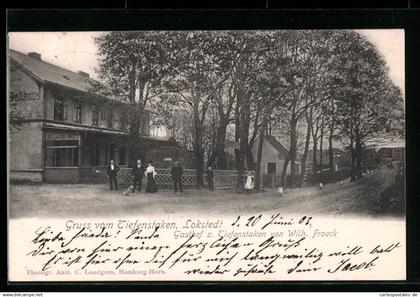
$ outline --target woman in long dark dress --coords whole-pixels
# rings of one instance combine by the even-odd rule
[[[153,167],[151,162],[149,162],[147,167],[145,171],[145,176],[147,179],[146,193],[154,193],[158,191],[155,181],[156,172],[154,167]]]

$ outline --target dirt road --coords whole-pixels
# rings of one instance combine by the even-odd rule
[[[137,193],[127,196],[122,195],[123,190],[116,192],[110,192],[107,185],[88,185],[82,184],[68,185],[53,185],[49,184],[35,185],[10,185],[10,218],[29,217],[77,217],[126,215],[195,213],[196,214],[225,214],[248,213],[281,211],[283,213],[304,213],[338,215],[349,215],[354,214],[372,216],[376,216],[380,194],[385,188],[393,183],[397,168],[391,169],[384,166],[368,176],[356,182],[350,183],[348,179],[342,183],[328,184],[321,190],[317,187],[310,187],[290,189],[280,198],[273,189],[254,194],[238,194],[230,190],[217,190],[213,192],[205,190],[187,190],[183,193],[174,193],[168,190],[162,190],[155,194]]]

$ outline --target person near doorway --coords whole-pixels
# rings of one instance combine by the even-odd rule
[[[107,170],[107,175],[109,179],[110,185],[110,190],[118,190],[117,173],[118,175],[119,167],[113,162],[115,161],[111,159],[108,165]]]
[[[150,160],[144,174],[147,179],[146,193],[154,193],[158,191],[155,180],[156,173],[155,169],[152,165],[152,163]]]
[[[133,179],[134,177],[132,193],[134,193],[137,187],[139,193],[140,191],[141,193],[142,186],[142,182],[145,170],[141,160],[139,159],[138,159],[135,166],[132,169]]]
[[[174,184],[174,191],[177,192],[179,187],[180,192],[183,192],[183,186],[182,181],[183,169],[181,165],[180,166],[178,161],[176,161],[175,160],[174,165],[171,170],[172,177]]]

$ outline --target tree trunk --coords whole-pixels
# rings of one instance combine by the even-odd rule
[[[289,155],[288,155],[285,160],[283,164],[282,172],[281,177],[281,185],[282,187],[286,187],[287,168],[289,164],[290,159]]]
[[[336,119],[335,118],[334,101],[334,97],[331,97],[330,101],[331,109],[330,120],[330,124],[329,129],[330,127],[328,142],[329,140],[329,168],[331,172],[334,172],[335,170],[333,144],[333,140],[335,127],[335,123]]]
[[[218,126],[216,130],[215,143],[209,158],[208,161],[208,166],[211,166],[217,169],[221,169],[223,170],[227,169],[227,159],[225,150],[226,146],[226,131],[228,123],[228,121],[224,120]]]
[[[219,127],[216,138],[215,151],[215,167],[218,169],[226,170],[227,168],[227,162],[225,149],[226,143],[226,124],[223,129],[223,127]]]
[[[302,156],[301,165],[301,174],[299,182],[299,186],[300,188],[304,180],[306,168],[306,161],[309,148],[310,137],[311,133],[311,118],[310,118],[306,121],[308,121],[307,126],[307,131],[306,135],[304,151]]]
[[[246,160],[246,166],[248,170],[252,170],[254,167],[254,162],[252,154],[252,147],[249,142],[249,137],[250,123],[249,119],[250,113],[250,109],[248,105],[249,104],[243,104],[245,105],[241,107],[241,135],[240,135],[242,147],[242,151],[244,155],[244,161]]]
[[[333,142],[333,129],[331,129],[330,132],[328,140],[329,144],[329,149],[328,153],[329,157],[329,168],[331,172],[335,171],[334,162]]]
[[[257,155],[257,159],[255,171],[256,171],[255,176],[255,188],[258,192],[261,188],[261,162],[263,149],[264,137],[264,133],[266,129],[267,122],[265,119],[264,121],[260,128],[260,133],[259,137]]]
[[[317,170],[318,165],[317,156],[318,146],[317,141],[314,141],[313,144],[312,159],[313,157],[313,173],[315,174]]]
[[[290,186],[293,187],[295,186],[295,178],[296,176],[295,171],[295,167],[297,148],[297,133],[296,129],[297,127],[297,120],[293,117],[291,122],[290,143],[290,147],[289,151],[290,161]]]
[[[129,72],[129,93],[128,95],[130,103],[130,108],[129,117],[130,123],[128,143],[129,161],[129,165],[134,166],[136,159],[140,157],[138,154],[138,149],[137,145],[139,142],[140,137],[139,136],[139,131],[140,125],[138,104],[135,99],[136,89],[136,70],[135,61],[132,61],[133,65],[132,64],[131,69]]]
[[[194,145],[194,160],[196,172],[196,182],[197,188],[201,188],[203,185],[203,173],[204,151],[201,146],[201,145],[202,144],[195,140]]]
[[[147,158],[148,150],[146,144],[143,140],[140,135],[141,125],[141,117],[143,113],[142,109],[140,108],[138,103],[132,103],[130,115],[130,120],[129,137],[127,142],[129,154],[129,165],[134,166],[137,159],[142,159],[145,163]]]
[[[323,156],[323,141],[324,135],[323,131],[324,132],[322,127],[321,126],[320,137],[320,169],[322,173],[323,167],[323,161],[324,163]]]
[[[240,192],[242,189],[242,177],[244,169],[243,162],[243,154],[240,148],[239,146],[239,148],[235,148],[234,153],[235,151],[235,160],[236,170],[238,171],[237,186],[237,192]],[[240,143],[241,131],[241,127],[240,108],[240,104],[238,101],[235,107],[235,141],[236,143]]]
[[[324,182],[323,176],[324,172],[323,170],[324,168],[324,158],[323,153],[324,153],[323,149],[324,131],[324,118],[322,117],[321,123],[320,140],[320,166],[319,179],[323,184]]]
[[[204,154],[202,149],[195,147],[194,152],[194,157],[196,173],[197,184],[196,182],[197,188],[201,188],[203,185],[203,170]]]
[[[194,160],[196,172],[196,182],[197,188],[201,188],[203,186],[203,182],[204,152],[202,145],[202,126],[199,115],[198,106],[198,102],[193,105],[194,127],[194,146],[193,144],[194,152]]]
[[[253,155],[252,151],[252,147],[253,145],[249,143],[246,143],[245,146],[245,154],[247,165],[248,170],[255,170],[255,164]]]
[[[353,139],[350,139],[350,144],[349,149],[350,147],[351,163],[351,176],[350,181],[355,181],[356,179],[356,156],[353,141]]]
[[[362,159],[363,151],[362,146],[358,137],[356,137],[355,146],[355,150],[356,168],[356,173],[357,179],[360,179],[362,175]]]

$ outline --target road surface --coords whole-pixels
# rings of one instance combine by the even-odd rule
[[[326,184],[321,191],[317,186],[289,189],[286,194],[280,197],[274,190],[267,190],[263,192],[251,194],[238,194],[231,190],[217,190],[213,192],[205,190],[187,190],[183,193],[174,193],[169,190],[161,190],[155,194],[137,193],[127,196],[123,195],[123,189],[117,192],[109,192],[109,185],[95,185],[77,184],[55,185],[51,184],[31,185],[10,185],[10,218],[31,217],[101,217],[122,215],[163,214],[202,214],[213,215],[268,212],[343,215],[378,216],[380,194],[394,181],[397,168],[391,169],[383,166],[372,174],[352,183],[348,179],[340,183]]]

